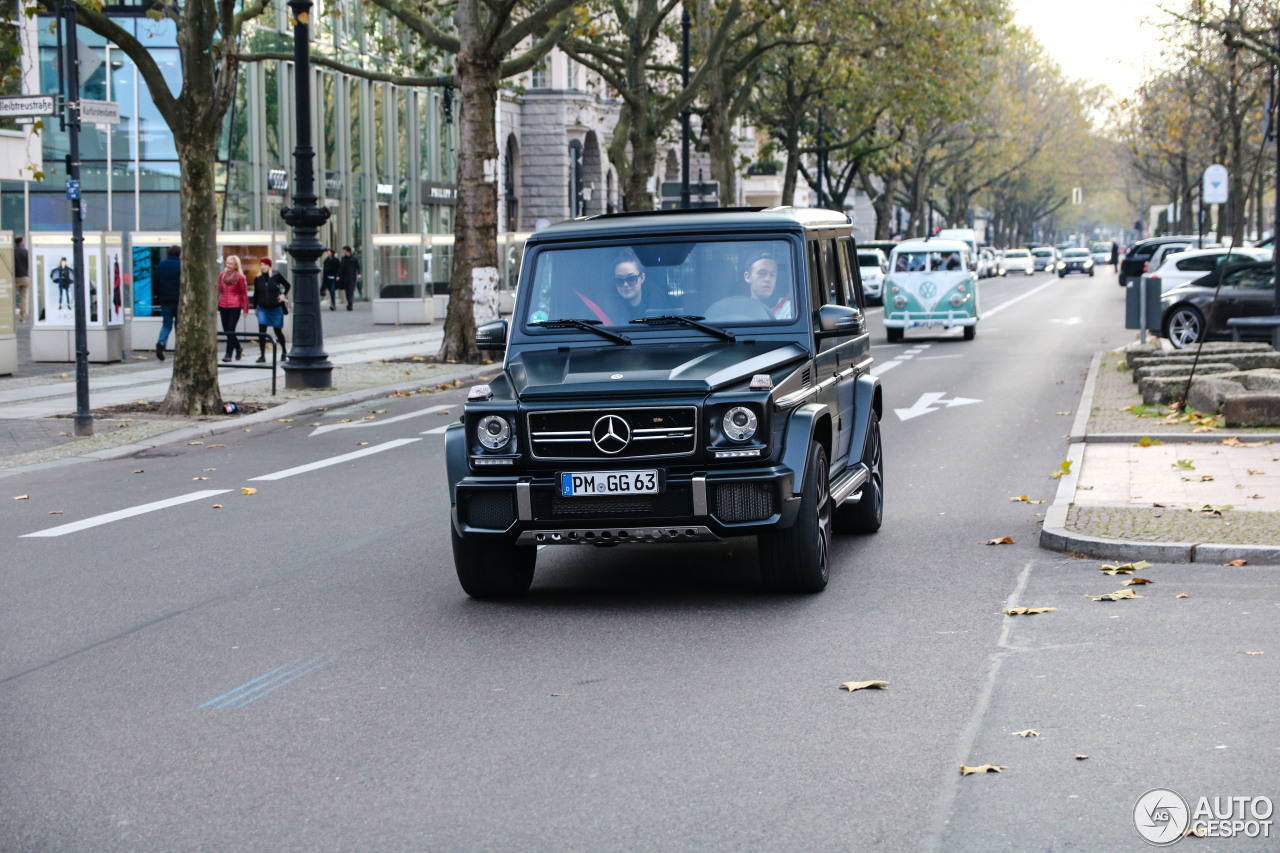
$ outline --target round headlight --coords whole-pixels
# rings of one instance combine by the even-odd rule
[[[963,303],[964,299],[963,295],[957,293],[950,296],[950,301],[951,305],[955,307],[959,307]]]
[[[757,428],[757,419],[753,411],[745,407],[738,406],[731,409],[725,414],[722,420],[722,426],[725,433],[730,439],[736,442],[743,442],[753,438]]]
[[[488,450],[500,450],[509,442],[511,435],[510,425],[505,418],[495,415],[488,415],[480,420],[477,427],[477,437],[480,443]]]
[[[893,303],[896,308],[905,308],[907,303],[907,299],[903,295],[898,295],[894,297]]]

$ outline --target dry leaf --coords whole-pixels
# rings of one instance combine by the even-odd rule
[[[1256,494],[1248,496],[1251,499],[1264,499],[1265,497],[1264,495],[1260,494]]]
[[[1076,753],[1074,756],[1076,760],[1084,760],[1088,759],[1088,755]]]
[[[244,487],[242,490],[242,495],[252,495],[257,493],[257,489],[252,487]]]
[[[972,774],[993,772],[998,773],[1003,771],[1008,766],[987,764],[971,767],[961,764],[960,771],[962,776],[972,775]]]
[[[203,445],[205,443],[202,441],[196,440],[198,441],[190,441],[189,440],[188,445],[193,446]]]
[[[1032,608],[1024,607],[1015,607],[1007,610],[1003,611],[1006,615],[1014,616],[1019,615],[1036,615],[1049,612],[1054,612],[1058,609],[1055,607],[1036,607]]]
[[[1039,737],[1040,733],[1034,729],[1028,729],[1022,731],[1010,733],[1013,735],[1019,736],[1023,738],[1034,737]]]
[[[1133,599],[1142,597],[1134,592],[1132,589],[1126,589],[1098,596],[1085,596],[1094,601],[1116,601],[1124,599]]]
[[[386,413],[388,409],[380,409],[376,410],[372,410],[373,415],[374,414],[379,414]],[[563,694],[566,695],[568,694]]]
[[[22,495],[16,496],[12,499],[17,500],[29,500],[29,494],[24,494]]]
[[[1122,581],[1122,586],[1139,585],[1144,585],[1152,583],[1150,580],[1139,577],[1133,577]]]
[[[1146,561],[1137,561],[1137,562],[1122,564],[1100,564],[1100,571],[1105,574],[1112,575],[1125,574],[1151,567],[1153,565]]]
[[[1248,561],[1243,558],[1239,558],[1223,564],[1221,565],[1225,566],[1233,566],[1237,567],[1246,565]]]
[[[214,467],[209,467],[211,468],[206,468],[202,469],[202,471],[207,472],[212,472],[218,470]]]
[[[1173,597],[1178,598],[1188,598],[1188,594],[1184,593],[1178,593],[1173,596]]]
[[[222,444],[214,444],[208,446],[208,449],[220,448],[224,448],[228,445]],[[250,430],[246,429],[245,431],[247,432]]]
[[[1255,650],[1248,650],[1243,652],[1244,654],[1252,656],[1255,655],[1261,655],[1265,653],[1263,651]]]
[[[60,431],[59,434],[59,436],[66,436],[69,434],[65,431]]]
[[[202,481],[210,479],[207,477],[201,476],[197,476],[192,478],[193,481]]]
[[[376,420],[376,416],[372,415],[368,415],[370,416],[365,416],[360,419],[363,421],[367,421]]]
[[[352,419],[350,418],[340,419],[339,423],[351,423]]]
[[[1261,475],[1265,474],[1265,471],[1257,469],[1247,469],[1247,473],[1250,475]]]
[[[211,507],[217,509],[221,509],[224,507],[220,504],[215,504]]]
[[[1199,480],[1201,482],[1210,482],[1214,481],[1214,475],[1202,475]]]
[[[888,686],[888,682],[879,680],[872,680],[870,681],[853,681],[842,683],[839,688],[851,692],[864,689],[883,689]]]
[[[448,409],[438,410],[437,414],[442,415],[448,415],[452,412]]]
[[[1016,544],[1011,537],[1006,536],[1004,537],[987,540],[984,544],[989,545]]]
[[[134,474],[139,474],[144,473],[144,469],[137,469],[130,472]]]
[[[285,423],[294,423],[297,419],[289,418],[277,418],[278,422]]]
[[[48,514],[52,515],[59,514],[63,514],[63,511],[59,510],[52,510],[54,511],[49,511]]]
[[[369,445],[369,442],[365,441],[361,441],[363,442],[357,442],[357,446],[365,446]]]
[[[1009,500],[1015,502],[1020,502],[1030,504],[1042,504],[1046,502],[1045,500],[1036,500],[1030,499],[1026,494],[1016,497],[1010,497]]]
[[[1264,446],[1268,442],[1251,442],[1249,443],[1241,442],[1238,437],[1233,436],[1233,437],[1223,440],[1222,444],[1227,446],[1253,448]]]
[[[324,422],[310,422],[308,425],[313,427],[322,426]]]

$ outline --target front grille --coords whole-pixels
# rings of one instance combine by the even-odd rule
[[[691,487],[684,484],[670,484],[664,493],[652,495],[607,496],[578,497],[574,498],[561,496],[551,489],[535,490],[532,498],[535,518],[540,520],[572,518],[685,518],[692,515]]]
[[[604,409],[567,410],[529,413],[527,420],[532,455],[539,459],[636,459],[690,455],[695,451],[697,432],[697,408],[692,406]],[[603,421],[610,416],[620,419],[625,426],[609,423]],[[619,441],[618,436],[625,431],[625,443]]]
[[[462,517],[468,526],[482,529],[505,530],[512,525],[516,518],[514,495],[510,490],[484,489],[462,492]]]
[[[710,484],[711,511],[713,515],[724,523],[737,523],[766,520],[774,514],[774,490],[772,484],[749,482]]]

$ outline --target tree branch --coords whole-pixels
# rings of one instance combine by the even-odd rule
[[[378,82],[384,82],[407,87],[443,87],[455,85],[453,75],[440,75],[428,77],[401,75],[370,70],[347,64],[322,56],[312,54],[310,60],[311,64],[352,75],[358,78]],[[234,56],[239,62],[294,61],[293,52],[273,51],[238,54]]]

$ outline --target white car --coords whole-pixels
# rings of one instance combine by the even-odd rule
[[[1008,249],[1003,252],[1002,269],[1001,274],[1006,275],[1011,272],[1022,272],[1026,275],[1032,275],[1035,267],[1031,253],[1025,249]]]
[[[1230,250],[1231,264],[1270,260],[1272,256],[1270,249],[1238,247],[1234,249],[1220,248],[1176,251],[1164,254],[1162,263],[1143,277],[1151,281],[1158,281],[1162,293],[1184,283],[1198,279],[1219,268],[1227,258]]]
[[[888,267],[888,260],[883,251],[879,249],[858,249],[858,260],[863,287],[863,291],[868,301],[873,304],[883,304],[883,283]]]
[[[1052,247],[1038,247],[1031,250],[1034,267],[1034,271],[1038,272],[1046,270],[1053,271],[1056,269],[1056,265],[1060,257],[1058,250]]]

